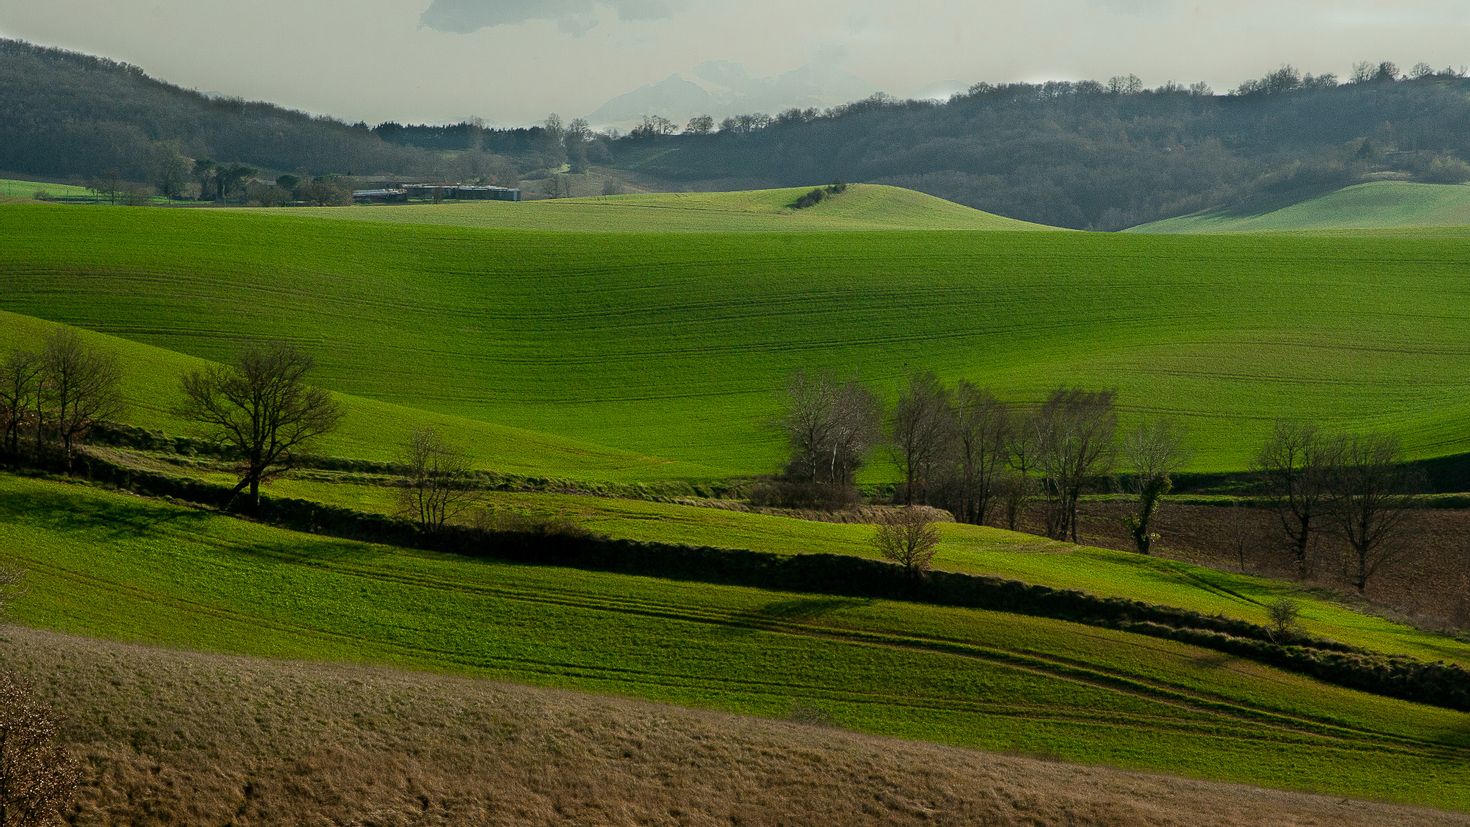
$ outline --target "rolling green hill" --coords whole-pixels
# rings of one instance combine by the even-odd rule
[[[1119,597],[1265,624],[1267,604],[1287,596],[1301,605],[1303,628],[1313,634],[1383,653],[1470,666],[1470,641],[1427,632],[1358,610],[1293,584],[1218,570],[1167,559],[1076,545],[988,527],[949,523],[941,526],[942,540],[933,563],[939,569],[998,577],[1110,597]],[[565,521],[610,538],[787,554],[824,553],[876,558],[871,524],[825,522],[700,505],[554,493],[478,492],[474,501],[492,515],[514,515],[535,520]],[[270,482],[269,493],[389,515],[399,513],[394,489],[374,484],[334,482],[290,476]],[[221,484],[234,483],[234,476],[191,468],[186,475]],[[460,520],[471,525],[477,514],[471,509]]]
[[[851,185],[847,191],[810,208],[795,210],[790,205],[811,187],[737,192],[667,193],[534,201],[515,203],[491,202],[278,209],[271,212],[328,218],[473,227],[586,232],[788,232],[878,230],[1037,230],[1050,228],[986,213],[908,189],[876,185]]]
[[[907,372],[921,367],[991,385],[1005,398],[1036,401],[1061,383],[1117,388],[1125,417],[1144,412],[1178,417],[1189,428],[1196,470],[1241,470],[1276,417],[1310,417],[1329,427],[1391,429],[1417,457],[1470,451],[1470,404],[1460,378],[1470,373],[1470,312],[1461,262],[1470,254],[1470,238],[1318,238],[1281,235],[1186,237],[1065,233],[555,233],[341,221],[212,210],[111,210],[43,205],[0,206],[1,310],[67,323],[198,358],[223,359],[245,338],[293,341],[318,356],[320,381],[337,392],[450,417],[556,436],[594,452],[585,464],[570,450],[547,462],[544,473],[622,479],[602,457],[628,454],[666,459],[670,476],[763,473],[777,466],[782,442],[772,428],[780,390],[793,370],[829,368],[867,381],[891,400]],[[471,449],[491,463],[503,448],[475,443]],[[174,381],[160,375],[159,403],[176,393]]]
[[[541,477],[572,473],[591,479],[605,478],[633,482],[687,478],[711,478],[716,472],[712,469],[614,450],[560,437],[457,416],[436,413],[338,393],[336,397],[345,414],[339,428],[314,446],[321,453],[383,462],[397,459],[397,450],[414,427],[432,427],[458,444],[474,444],[479,463],[509,473]],[[183,400],[178,389],[181,375],[209,364],[203,360],[116,337],[80,330],[87,344],[116,355],[123,370],[122,394],[127,407],[126,420],[141,427],[166,430],[174,434],[189,435],[192,427],[176,418],[171,409]],[[0,310],[0,351],[13,347],[38,348],[47,333],[62,326],[57,324]]]
[[[1284,206],[1276,205],[1256,210],[1223,208],[1142,225],[1128,231],[1140,233],[1175,233],[1328,232],[1362,229],[1380,231],[1411,230],[1470,231],[1470,185],[1425,184],[1394,181],[1382,181],[1355,185],[1324,195]]]
[[[842,599],[461,559],[300,535],[168,504],[59,483],[0,476],[0,566],[29,571],[13,615],[26,625],[99,637],[225,652],[414,667],[619,694],[781,718],[797,707],[815,709],[841,727],[952,744],[1051,755],[1069,760],[1470,810],[1470,715],[1369,696],[1172,642],[1041,619],[876,600]]]

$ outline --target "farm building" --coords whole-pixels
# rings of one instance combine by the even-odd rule
[[[411,198],[430,200],[488,200],[521,201],[521,193],[520,189],[485,185],[447,184],[406,184],[402,186]]]
[[[352,195],[354,203],[403,203],[408,201],[409,195],[407,190],[399,188],[383,188],[377,189],[355,190]]]

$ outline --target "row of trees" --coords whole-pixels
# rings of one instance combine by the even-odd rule
[[[0,363],[0,452],[11,457],[32,456],[40,461],[57,456],[69,468],[75,450],[95,422],[116,417],[124,410],[120,390],[121,370],[115,355],[88,346],[76,333],[62,328],[48,335],[39,350],[11,349]]]
[[[1331,434],[1310,423],[1279,422],[1257,456],[1255,470],[1280,524],[1299,577],[1308,576],[1313,543],[1323,531],[1336,531],[1352,550],[1355,565],[1352,583],[1361,594],[1375,573],[1405,552],[1401,537],[1413,516],[1411,493],[1423,487],[1422,477],[1405,462],[1398,440],[1387,434]]]
[[[855,382],[805,372],[796,374],[788,388],[782,425],[791,451],[778,492],[788,504],[838,506],[857,500],[856,477],[875,449],[886,444],[901,476],[895,499],[907,506],[933,506],[948,510],[960,521],[1019,529],[1030,504],[1039,499],[1044,506],[1041,521],[1045,534],[1056,539],[1079,540],[1079,505],[1087,491],[1113,490],[1114,479],[1133,499],[1126,522],[1133,548],[1144,555],[1153,551],[1157,515],[1177,473],[1189,460],[1186,429],[1167,418],[1144,418],[1120,433],[1114,392],[1060,387],[1035,406],[1002,402],[990,390],[963,380],[950,387],[929,371],[911,376],[887,419],[876,395]],[[1308,423],[1280,422],[1255,461],[1254,479],[1281,523],[1284,539],[1301,577],[1306,577],[1314,539],[1324,530],[1335,530],[1353,551],[1356,565],[1352,583],[1361,593],[1376,571],[1403,551],[1398,539],[1412,514],[1412,493],[1422,485],[1392,436],[1381,434],[1330,434]]]
[[[330,393],[306,381],[315,363],[310,356],[290,346],[256,346],[245,347],[233,362],[187,373],[181,380],[182,401],[173,412],[196,425],[199,435],[219,444],[238,461],[239,481],[232,492],[231,505],[243,494],[250,509],[259,508],[261,484],[292,467],[306,446],[337,428],[343,412]],[[43,462],[56,460],[69,470],[78,447],[95,424],[118,417],[124,410],[119,362],[113,354],[87,345],[75,332],[63,328],[49,334],[38,351],[15,347],[0,359],[0,456]],[[469,505],[472,460],[430,428],[412,431],[399,452],[404,478],[399,490],[401,513],[429,532],[443,527]]]
[[[781,423],[791,450],[778,494],[789,503],[836,506],[856,500],[855,479],[873,449],[886,441],[901,475],[897,498],[905,504],[943,507],[965,522],[987,524],[999,512],[1008,528],[1018,528],[1028,504],[1039,495],[1046,500],[1045,531],[1054,538],[1077,540],[1079,503],[1089,484],[1112,473],[1120,449],[1127,461],[1128,480],[1138,497],[1138,509],[1131,523],[1138,551],[1150,552],[1153,518],[1171,484],[1170,475],[1185,461],[1183,429],[1168,421],[1146,421],[1118,443],[1114,392],[1059,388],[1038,406],[1017,406],[1000,401],[990,390],[962,380],[951,389],[930,372],[915,373],[900,396],[885,434],[883,410],[876,396],[858,383],[838,380],[834,375],[799,372],[789,384]]]

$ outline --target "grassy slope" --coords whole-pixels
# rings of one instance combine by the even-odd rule
[[[366,221],[552,231],[601,232],[772,232],[883,230],[1031,230],[1048,228],[983,212],[911,190],[879,185],[854,185],[846,192],[809,209],[795,210],[789,206],[811,188],[801,188],[738,192],[648,194],[508,203],[494,202],[343,208],[296,208],[271,210],[283,214]]]
[[[26,200],[31,199],[39,192],[45,192],[48,197],[80,197],[95,196],[93,192],[85,187],[75,185],[0,178],[0,197]]]
[[[1460,262],[1470,253],[1470,239],[1361,239],[1278,236],[1159,237],[1070,233],[562,234],[380,224],[192,210],[121,210],[15,205],[0,207],[0,269],[6,281],[0,308],[71,323],[199,357],[223,359],[244,336],[293,340],[318,355],[321,380],[336,391],[739,473],[775,468],[781,445],[771,429],[779,389],[795,368],[831,368],[863,377],[891,398],[906,371],[918,366],[986,383],[1011,398],[1036,399],[1061,382],[1118,388],[1125,413],[1144,411],[1178,416],[1191,430],[1196,469],[1240,469],[1277,416],[1310,417],[1329,427],[1392,429],[1418,457],[1470,450],[1470,404],[1458,378],[1470,372],[1470,307]]]
[[[1357,693],[1181,645],[1059,622],[919,605],[830,598],[463,560],[298,535],[146,500],[55,483],[0,477],[0,565],[25,568],[30,576],[13,614],[28,625],[88,635],[240,653],[411,666],[623,694],[731,711],[783,717],[797,704],[819,709],[844,727],[958,745],[1054,754],[1065,759],[1470,810],[1470,716]]]
[[[367,821],[381,825],[685,824],[696,825],[986,825],[1090,824],[1194,827],[1206,811],[1215,827],[1243,827],[1263,824],[1458,825],[1470,823],[1465,815],[1184,780],[872,737],[825,727],[748,718],[593,695],[412,672],[203,654],[127,645],[12,627],[0,629],[0,662],[34,684],[44,703],[66,712],[65,743],[85,768],[71,823],[118,823],[145,810],[159,822],[211,824],[346,824]]]
[[[395,452],[413,427],[432,427],[459,444],[474,445],[478,464],[505,472],[537,476],[575,474],[581,477],[639,481],[714,477],[713,470],[615,450],[570,439],[447,414],[439,414],[338,393],[337,398],[346,414],[337,431],[312,446],[321,453],[380,461],[396,460]],[[117,355],[124,372],[123,393],[127,407],[124,419],[141,427],[164,429],[176,434],[190,433],[190,426],[178,420],[170,410],[182,400],[178,389],[181,375],[208,365],[206,361],[128,340],[82,330],[81,335],[93,346]],[[46,334],[60,327],[56,323],[0,311],[0,352],[12,347],[39,348]]]
[[[1140,233],[1229,233],[1307,231],[1443,229],[1470,227],[1470,186],[1397,182],[1372,182],[1348,187],[1319,197],[1261,212],[1218,209],[1147,224],[1129,230]]]
[[[1160,558],[1062,543],[993,528],[947,523],[935,563],[938,568],[987,575],[1223,615],[1262,624],[1267,622],[1265,605],[1287,595],[1302,604],[1302,624],[1309,632],[1372,650],[1470,666],[1470,642],[1428,632],[1362,612],[1280,581],[1242,575]],[[873,557],[871,525],[830,523],[691,505],[571,495],[490,492],[476,498],[493,512],[566,520],[613,538],[762,551],[776,553],[827,553]],[[391,514],[397,511],[393,493],[384,487],[286,478],[268,485],[272,493]]]

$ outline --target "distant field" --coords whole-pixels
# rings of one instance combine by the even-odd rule
[[[1385,181],[1356,185],[1298,203],[1257,212],[1227,209],[1213,210],[1143,225],[1128,231],[1139,233],[1230,233],[1308,231],[1341,231],[1357,229],[1384,231],[1407,230],[1426,230],[1450,233],[1470,230],[1470,185],[1427,184]]]
[[[38,192],[43,192],[49,197],[90,197],[96,195],[93,191],[81,186],[74,185],[0,178],[0,198],[32,199]]]
[[[0,476],[0,566],[24,568],[30,574],[13,614],[23,624],[77,634],[215,651],[414,667],[606,692],[763,716],[786,717],[799,708],[859,731],[1225,780],[1470,810],[1470,715],[1353,692],[1189,646],[1054,621],[885,601],[839,599],[459,559],[299,535],[149,500],[70,485]],[[274,696],[260,703],[292,703]]]
[[[46,205],[0,207],[1,309],[68,323],[199,358],[226,359],[243,338],[294,341],[318,356],[320,381],[335,391],[452,419],[491,423],[584,447],[590,459],[559,451],[542,467],[545,474],[647,479],[646,468],[626,472],[602,459],[613,454],[664,459],[669,477],[767,473],[778,466],[782,441],[772,428],[781,388],[795,369],[828,369],[860,377],[891,401],[907,371],[921,368],[990,385],[1003,397],[1032,402],[1060,384],[1116,388],[1125,419],[1144,413],[1174,416],[1188,426],[1197,470],[1242,470],[1277,417],[1310,417],[1331,428],[1392,430],[1415,457],[1469,451],[1470,287],[1463,276],[1470,238],[1323,238],[1282,235],[1182,237],[1072,233],[549,233],[315,219],[218,210],[97,210]],[[488,465],[508,449],[488,437],[469,446]],[[152,397],[161,409],[177,392],[166,375]],[[162,412],[154,422],[180,431]]]
[[[789,206],[812,187],[724,193],[666,193],[531,201],[516,203],[491,202],[276,209],[276,213],[364,221],[571,232],[788,232],[880,230],[1033,230],[1050,228],[990,214],[910,190],[878,185],[853,185],[844,193],[807,209],[795,210]]]

